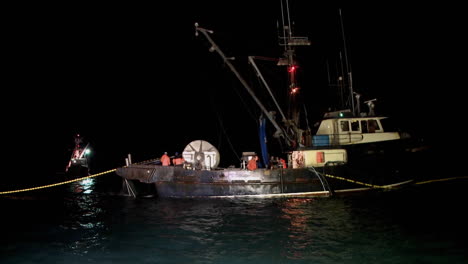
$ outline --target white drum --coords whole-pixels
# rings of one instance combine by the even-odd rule
[[[182,154],[185,161],[193,165],[191,166],[196,169],[209,169],[216,168],[219,164],[220,159],[220,155],[217,149],[212,145],[208,142],[203,140],[195,140],[188,144],[185,148]]]

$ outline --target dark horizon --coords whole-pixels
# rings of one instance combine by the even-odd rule
[[[236,56],[235,64],[244,72],[250,71],[246,56],[282,56],[278,46],[276,22],[280,20],[279,1],[270,4],[237,1],[221,5],[209,2],[184,4],[183,11],[177,3],[145,6],[94,5],[90,6],[66,4],[60,7],[23,7],[16,10],[16,15],[7,27],[8,75],[11,80],[5,86],[10,93],[5,103],[12,99],[13,107],[4,105],[2,109],[7,116],[4,126],[8,128],[5,140],[13,145],[11,157],[22,166],[29,167],[29,156],[38,153],[42,159],[34,161],[34,167],[53,163],[53,170],[64,168],[71,152],[74,134],[78,133],[90,141],[93,149],[93,173],[123,165],[126,154],[131,153],[136,161],[158,157],[165,151],[170,153],[179,152],[192,140],[203,139],[218,147],[225,165],[236,162],[235,157],[245,151],[259,151],[256,123],[260,112],[218,55],[209,52],[206,38],[195,36],[194,22],[215,31],[212,36],[227,56]],[[295,23],[295,36],[308,36],[313,45],[298,49],[304,95],[307,100],[310,122],[314,124],[329,105],[330,91],[327,78],[326,62],[335,63],[342,44],[338,10],[342,11],[354,88],[366,99],[377,98],[377,111],[394,119],[405,129],[425,138],[436,139],[446,123],[458,120],[463,102],[459,89],[460,70],[455,67],[463,47],[460,9],[433,5],[416,6],[375,4],[366,7],[335,3],[323,4],[291,2],[291,15]],[[229,135],[235,151],[231,147],[225,135]],[[433,123],[443,115],[446,119]]]

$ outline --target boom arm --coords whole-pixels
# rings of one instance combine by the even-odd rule
[[[220,55],[223,60],[229,67],[241,83],[249,93],[257,104],[273,125],[276,128],[275,137],[282,137],[286,139],[286,143],[290,146],[292,141],[278,124],[273,118],[270,112],[268,112],[264,106],[256,96],[245,80],[242,77],[224,54],[207,33],[213,34],[213,31],[202,28],[198,26],[198,23],[195,23],[196,34],[198,37],[198,32],[201,32],[205,36],[212,46],[210,47],[210,51],[216,51]]]

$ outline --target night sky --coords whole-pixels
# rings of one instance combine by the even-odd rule
[[[94,173],[124,165],[126,154],[132,153],[134,162],[161,156],[163,151],[180,153],[191,140],[204,139],[217,147],[221,154],[222,165],[237,164],[236,156],[245,151],[258,151],[257,121],[260,111],[217,54],[208,52],[209,44],[203,36],[195,36],[194,22],[216,32],[212,36],[227,56],[236,56],[235,64],[248,82],[254,84],[258,82],[247,62],[247,56],[254,55],[278,58],[282,51],[277,42],[277,23],[280,19],[280,1],[202,1],[143,4],[115,3],[102,4],[77,2],[55,5],[27,5],[12,7],[9,18],[3,25],[2,35],[4,72],[2,104],[4,139],[12,164],[33,174],[44,170],[48,173],[63,172],[73,146],[73,135],[79,133],[90,142],[94,152],[92,159]],[[295,36],[308,36],[313,45],[298,50],[303,97],[307,104],[311,123],[316,122],[328,105],[333,91],[328,85],[326,64],[337,65],[337,55],[343,44],[340,31],[338,9],[342,9],[349,61],[352,68],[355,91],[362,93],[364,100],[378,98],[376,111],[391,117],[404,129],[430,140],[464,137],[455,131],[461,118],[466,87],[464,65],[466,29],[460,6],[416,5],[390,2],[375,4],[357,5],[318,1],[290,1]],[[273,70],[269,74],[280,85],[282,76]]]

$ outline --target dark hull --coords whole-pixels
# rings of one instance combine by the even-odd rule
[[[76,164],[78,165],[73,165],[69,167],[67,173],[66,171],[66,176],[69,178],[75,178],[84,177],[89,175],[89,169],[86,165]]]
[[[328,196],[337,194],[359,192],[379,189],[378,187],[363,185],[359,182],[348,181],[336,178],[331,173],[344,173],[347,167],[341,166],[338,170],[335,166],[332,170],[318,172],[311,168],[289,169],[258,169],[254,171],[233,168],[213,170],[189,170],[179,167],[166,167],[155,165],[132,165],[128,167],[118,168],[116,173],[125,179],[154,185],[157,196],[162,197],[176,197],[180,198],[193,197],[223,197],[252,196],[261,197],[292,196],[296,197],[309,196]],[[395,181],[391,184],[402,184]]]
[[[346,149],[348,160],[346,164],[341,166],[326,166],[322,168],[317,168],[318,171],[364,182],[375,185],[384,185],[411,180],[415,180],[427,179],[430,172],[434,172],[434,169],[429,166],[432,164],[436,164],[434,158],[435,156],[433,150],[430,146],[415,142],[410,139],[406,140],[402,140],[386,141],[375,143],[348,145],[341,146],[339,147]]]

